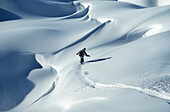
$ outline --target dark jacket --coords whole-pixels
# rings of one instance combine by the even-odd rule
[[[87,54],[84,49],[80,51],[76,54],[79,55],[81,57],[88,56],[89,57],[91,56]]]

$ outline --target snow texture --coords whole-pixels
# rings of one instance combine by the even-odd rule
[[[170,36],[170,0],[0,0],[0,112],[170,112]],[[79,59],[76,53],[83,48],[87,48],[87,53],[91,56],[86,58],[84,64],[80,64]]]

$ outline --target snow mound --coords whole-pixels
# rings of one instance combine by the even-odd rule
[[[0,9],[0,16],[1,14],[0,22],[5,21],[11,20],[20,19],[20,17],[12,13],[2,9]]]
[[[126,2],[139,5],[142,6],[148,7],[152,7],[161,6],[170,5],[170,1],[168,0],[117,0],[119,1]]]
[[[59,2],[55,1],[51,2],[50,0],[49,1],[41,0],[9,0],[4,0],[0,2],[1,5],[0,6],[1,7],[4,9],[14,13],[21,17],[37,17],[41,16],[46,17],[57,17],[66,16],[72,14],[76,12],[76,8],[73,3],[74,2]]]
[[[124,2],[113,0],[81,0],[79,1],[69,0],[0,0],[0,14],[2,15],[0,19],[0,97],[0,112],[88,112],[128,112],[169,112],[170,96],[170,50],[170,37],[169,39],[170,31],[170,13],[169,15],[170,7],[167,2],[162,2],[163,0],[148,1],[144,0],[128,0]],[[87,48],[87,53],[90,54],[90,58],[85,58],[85,64],[79,65],[79,57],[75,54],[83,48]],[[163,4],[167,5],[162,7],[157,7]]]
[[[8,110],[16,106],[21,102],[22,102],[27,94],[34,88],[34,84],[29,80],[26,77],[28,76],[29,72],[33,70],[34,69],[41,68],[41,67],[37,61],[35,59],[33,54],[21,53],[9,53],[4,55],[3,56],[1,52],[0,71],[1,72],[0,79],[0,89],[1,87],[0,96],[1,101],[0,104],[0,111]]]

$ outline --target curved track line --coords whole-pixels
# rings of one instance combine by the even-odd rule
[[[111,84],[105,84],[97,82],[94,81],[86,77],[86,75],[85,75],[83,70],[81,68],[82,73],[83,74],[81,74],[84,79],[84,80],[86,84],[87,85],[93,88],[99,89],[106,88],[122,88],[136,90],[143,93],[153,97],[155,97],[159,98],[164,99],[168,102],[170,102],[170,94],[162,91],[163,92],[157,92],[156,90],[152,90],[150,89],[144,88],[133,86],[123,84],[119,83]]]

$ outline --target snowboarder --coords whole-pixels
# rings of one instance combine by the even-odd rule
[[[86,53],[86,48],[85,48],[81,50],[75,55],[79,55],[80,57],[80,63],[83,64],[84,60],[84,56],[90,57],[91,56]]]

